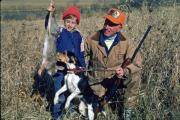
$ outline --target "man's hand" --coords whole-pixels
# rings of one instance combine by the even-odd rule
[[[50,12],[54,12],[55,10],[55,3],[53,2],[51,2],[48,7],[47,10]]]
[[[124,70],[122,67],[118,67],[116,70],[116,76],[119,78],[121,78],[125,75],[129,75],[130,74],[130,70],[126,68]]]
[[[118,78],[122,78],[125,74],[125,72],[123,68],[122,67],[118,67],[116,70],[116,75]]]
[[[38,75],[40,75],[41,76],[43,69],[44,68],[40,68],[38,71]]]
[[[48,64],[48,61],[44,60],[43,59],[43,63],[41,65],[39,70],[38,71],[38,75],[42,76],[41,75],[44,70],[45,70]]]

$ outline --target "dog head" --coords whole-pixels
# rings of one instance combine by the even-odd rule
[[[58,52],[56,56],[57,60],[57,61],[67,63],[69,60],[67,53],[68,52]]]
[[[57,61],[67,63],[71,63],[75,64],[75,65],[79,63],[78,59],[77,58],[74,54],[74,53],[67,51],[63,52],[58,52],[56,57],[57,59]]]
[[[63,52],[58,52],[57,55],[57,65],[56,63],[58,70],[63,71],[64,71],[68,69],[75,69],[77,64],[78,64],[78,62],[77,58],[74,54],[74,53],[67,51]]]

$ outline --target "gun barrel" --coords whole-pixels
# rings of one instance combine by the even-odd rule
[[[134,53],[131,59],[131,61],[133,61],[141,46],[147,36],[149,32],[152,27],[153,26],[149,25],[148,28],[145,33],[142,39],[138,45],[138,47],[136,48]]]

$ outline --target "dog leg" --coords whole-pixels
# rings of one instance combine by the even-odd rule
[[[108,115],[106,113],[103,109],[102,113],[104,116],[105,117]]]
[[[65,104],[65,109],[69,108],[70,104],[70,103],[72,100],[73,99],[80,93],[80,91],[76,91],[72,93],[71,92],[70,97],[69,95]]]
[[[89,120],[94,120],[94,114],[92,104],[88,104],[88,116]]]
[[[79,111],[83,116],[87,116],[86,110],[87,108],[86,103],[85,105],[84,101],[81,100],[80,104],[79,105]]]
[[[58,103],[59,95],[66,91],[67,90],[67,86],[68,85],[64,84],[61,89],[56,92],[54,99],[54,104],[57,104]]]

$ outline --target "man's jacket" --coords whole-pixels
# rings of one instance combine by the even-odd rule
[[[102,37],[101,37],[103,33],[100,32],[103,30],[101,30],[88,37],[85,41],[85,53],[88,63],[88,68],[91,69],[104,69],[104,71],[93,71],[88,73],[88,75],[91,79],[90,83],[100,82],[101,81],[105,78],[111,77],[111,76],[115,74],[115,70],[113,71],[109,71],[106,69],[115,69],[122,64],[125,59],[129,57],[131,58],[134,52],[135,48],[132,42],[128,40],[119,32],[116,37],[112,47],[111,47],[110,51],[107,52],[105,44],[103,42]],[[140,71],[141,67],[142,59],[139,53],[138,53],[133,63],[127,66],[127,68],[132,74],[136,72]]]

